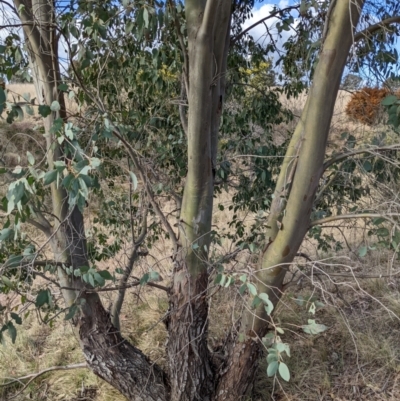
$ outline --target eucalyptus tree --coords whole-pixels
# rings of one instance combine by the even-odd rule
[[[298,6],[276,9],[259,23],[279,16],[278,31],[290,30],[296,21],[296,33],[285,44],[287,54],[282,60],[289,84],[284,88],[289,94],[302,89],[304,74],[311,83],[308,100],[285,150],[274,145],[268,128],[258,149],[261,156],[282,154],[278,164],[259,164],[255,177],[243,175],[238,181],[249,184],[237,189],[236,200],[243,207],[268,211],[257,256],[257,267],[250,275],[218,274],[216,284],[241,284],[237,291],[249,293],[251,305],[244,309],[238,325],[227,334],[223,358],[218,358],[208,341],[209,285],[218,263],[211,263],[210,249],[217,235],[212,222],[214,195],[232,171],[232,166],[221,158],[221,137],[232,143],[242,134],[253,140],[247,131],[256,123],[265,126],[280,121],[286,114],[279,108],[277,96],[263,87],[255,88],[239,67],[251,63],[259,67],[276,44],[272,42],[264,49],[257,45],[241,27],[250,14],[255,1],[207,0],[186,0],[183,4],[167,1],[82,2],[66,4],[45,0],[15,0],[8,8],[19,17],[8,26],[21,28],[22,34],[11,33],[2,46],[2,71],[11,76],[24,64],[29,65],[37,93],[38,111],[43,118],[46,142],[45,163],[28,154],[27,166],[10,170],[5,162],[1,171],[10,184],[2,202],[4,226],[1,232],[3,292],[21,291],[38,275],[61,288],[67,313],[77,330],[83,353],[90,369],[131,400],[237,400],[250,391],[262,348],[261,340],[271,327],[271,316],[281,296],[286,274],[310,228],[313,209],[324,171],[344,155],[326,161],[326,147],[333,110],[343,72],[351,50],[363,56],[389,43],[376,40],[383,30],[390,38],[394,37],[398,16],[358,29],[360,17],[364,25],[389,11],[398,14],[398,4],[389,2],[380,9],[374,4],[364,6],[364,1],[301,2]],[[168,365],[164,370],[121,336],[119,317],[127,286],[141,283],[167,291],[169,310],[164,319],[168,335],[166,350]],[[129,196],[119,200],[130,211],[127,221],[116,220],[111,202],[101,213],[100,223],[112,227],[118,237],[130,236],[133,250],[118,286],[109,288],[109,282],[116,279],[109,271],[96,269],[97,261],[112,258],[120,248],[118,241],[108,248],[101,232],[89,239],[83,218],[91,193],[103,194],[102,183],[121,174],[107,160],[126,156],[131,186]],[[159,275],[152,271],[132,283],[129,278],[137,260],[145,254],[141,244],[155,242],[163,234],[172,244],[173,277],[167,287],[158,283]],[[43,232],[54,257],[50,260],[21,234],[26,223]],[[269,356],[269,373],[289,378],[287,367],[279,355],[284,352],[282,343],[275,343]],[[110,312],[104,307],[99,291],[107,288],[117,290],[116,300]],[[160,208],[160,197],[167,195],[177,204],[175,221]],[[8,121],[37,106],[18,103],[8,105]],[[69,78],[61,73],[60,46],[66,46],[71,61]],[[37,294],[36,307],[52,305],[51,292],[45,287]],[[76,97],[80,112],[68,115],[64,96]],[[21,320],[14,312],[2,329],[15,337],[14,322]],[[232,108],[246,107],[236,112],[223,108],[229,95]],[[24,39],[26,54],[17,44]],[[251,113],[251,119],[244,124],[242,119]],[[259,203],[248,201],[256,194]],[[4,111],[5,94],[0,90]],[[154,178],[163,185],[154,186]]]

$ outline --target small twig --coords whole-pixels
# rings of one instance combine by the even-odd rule
[[[79,364],[74,364],[62,366],[57,366],[48,368],[41,371],[37,373],[30,374],[25,376],[14,379],[6,383],[2,384],[0,384],[0,387],[5,387],[17,382],[20,383],[24,380],[29,379],[29,380],[20,391],[15,394],[11,396],[8,396],[8,400],[15,398],[19,395],[28,387],[31,382],[40,376],[46,373],[57,370],[70,370],[80,368],[87,368],[87,364],[85,363],[77,363]]]
[[[361,213],[359,214],[348,214],[332,216],[312,221],[309,226],[309,229],[317,225],[320,225],[334,221],[340,220],[353,219],[365,219],[382,218],[389,221],[393,223],[393,219],[390,217],[399,217],[400,215],[399,213],[388,213],[384,214],[376,213]]]
[[[353,150],[348,152],[337,154],[331,157],[331,158],[324,162],[323,167],[323,171],[324,171],[332,165],[346,159],[347,158],[351,156],[360,155],[358,154],[368,153],[374,155],[376,154],[376,152],[382,151],[399,150],[400,146],[399,144],[396,144],[387,146],[379,147],[375,147],[360,149]]]
[[[109,287],[94,289],[84,289],[85,293],[89,293],[104,292],[113,291],[130,288],[141,285],[140,281],[136,281],[134,282],[125,286],[121,286]],[[152,282],[148,282],[144,285],[151,287],[157,288],[162,290],[166,292],[169,292],[169,288],[159,284]],[[64,290],[82,291],[82,289],[71,287],[60,287],[61,290],[66,289]]]

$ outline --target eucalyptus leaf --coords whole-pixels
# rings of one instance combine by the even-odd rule
[[[282,378],[283,379],[288,382],[290,379],[290,372],[288,367],[284,362],[280,362],[279,365],[279,373]]]
[[[268,377],[270,377],[274,376],[277,372],[279,368],[279,362],[277,361],[273,361],[268,365],[267,369],[267,373]]]

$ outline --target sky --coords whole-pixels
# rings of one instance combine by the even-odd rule
[[[254,9],[258,9],[262,6],[266,4],[273,4],[271,5],[277,4],[281,4],[282,6],[282,2],[283,3],[287,5],[290,5],[296,3],[292,0],[288,0],[284,2],[276,0],[277,1],[266,0],[260,1],[256,0],[256,3]]]
[[[244,29],[252,25],[263,18],[267,17],[276,5],[280,8],[285,8],[295,3],[293,0],[280,0],[275,1],[268,0],[270,1],[264,1],[260,3],[257,2],[254,8],[252,13],[253,17],[246,21],[243,25]],[[266,44],[270,42],[270,38],[266,36],[266,30],[264,24],[260,24],[249,32],[253,37],[253,39],[261,45],[265,42]],[[276,34],[274,35],[273,31],[275,30],[271,29],[272,35],[277,41],[276,45],[278,49],[282,49],[283,42],[284,44],[293,32],[294,31],[282,31],[280,37]],[[273,28],[273,26],[280,20],[277,18],[272,18],[266,21],[266,23],[269,28]],[[270,55],[275,62],[280,56],[276,53]],[[296,25],[296,21],[295,19],[294,25]]]

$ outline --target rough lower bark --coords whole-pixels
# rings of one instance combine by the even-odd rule
[[[154,364],[139,350],[126,341],[112,324],[109,315],[105,310],[97,294],[85,297],[86,305],[83,309],[83,314],[78,323],[80,341],[83,352],[88,365],[94,373],[103,379],[123,394],[128,400],[137,401],[164,401],[170,399],[168,392],[169,385],[161,368]]]
[[[169,359],[169,369],[172,391],[170,400],[205,401],[210,400],[214,390],[214,373],[210,361],[209,351],[207,345],[208,323],[208,304],[206,300],[208,281],[207,275],[203,274],[193,278],[188,274],[186,268],[182,268],[174,274],[181,277],[179,281],[175,280],[175,284],[171,290],[170,301],[171,314],[167,324],[169,337],[167,350]]]
[[[218,385],[213,400],[218,401],[224,400],[235,401],[241,400],[245,395],[250,393],[253,387],[255,375],[262,352],[259,343],[257,339],[250,339],[240,343],[235,335],[228,344],[229,352],[227,356],[228,364],[218,372]],[[229,374],[234,371],[236,374]]]
[[[133,346],[122,337],[118,328],[113,325],[109,314],[105,309],[98,294],[80,279],[67,275],[60,267],[59,272],[59,280],[62,285],[78,289],[76,290],[64,289],[63,294],[68,306],[75,304],[80,306],[76,316],[73,320],[75,325],[79,330],[80,344],[88,365],[93,372],[121,392],[128,400],[141,401],[163,401],[169,399],[169,384],[163,371],[160,367],[153,363],[138,349]],[[57,230],[56,236],[57,240],[53,248],[58,260],[75,269],[88,265],[87,252],[83,215],[78,208],[74,207]],[[56,247],[65,244],[61,249]]]

